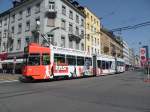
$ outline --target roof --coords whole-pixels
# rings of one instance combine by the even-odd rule
[[[101,28],[101,31],[107,35],[116,42],[120,45],[123,46],[123,43],[121,39],[118,39],[121,37],[119,37],[113,34],[115,33],[111,32],[105,28]]]

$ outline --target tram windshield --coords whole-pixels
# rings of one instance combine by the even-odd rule
[[[25,65],[32,66],[39,66],[40,64],[40,54],[26,54],[25,57],[24,61],[25,59],[24,63],[25,61]]]

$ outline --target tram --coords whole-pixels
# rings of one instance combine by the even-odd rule
[[[45,47],[38,44],[32,43],[30,43],[24,50],[24,66],[22,70],[22,74],[25,80],[26,79],[30,80],[49,79],[53,79],[61,77],[62,78],[77,78],[82,77],[99,76],[104,75],[113,74],[117,72],[124,72],[123,60],[119,59],[116,60],[116,59],[112,57],[105,56],[99,55],[101,56],[91,55],[83,51],[75,50],[67,48],[63,48],[54,46],[49,47]]]

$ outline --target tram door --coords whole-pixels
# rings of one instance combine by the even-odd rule
[[[93,57],[93,75],[96,76],[97,74],[97,56],[95,54]]]

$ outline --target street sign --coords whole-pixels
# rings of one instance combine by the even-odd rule
[[[146,53],[146,49],[144,48],[140,48],[140,60],[142,64],[145,64],[147,62]]]

